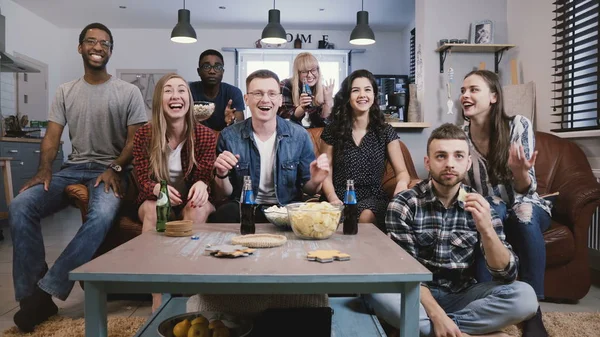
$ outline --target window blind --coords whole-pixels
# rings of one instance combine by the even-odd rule
[[[410,46],[410,66],[409,83],[415,83],[415,29],[411,29]]]
[[[598,104],[599,88],[597,83],[599,72],[598,61],[599,13],[600,9],[598,0],[558,0],[553,3],[555,7],[554,28],[554,48],[553,110],[557,120],[552,122],[558,126],[551,131],[560,132],[594,130],[600,130],[600,116],[598,112]]]

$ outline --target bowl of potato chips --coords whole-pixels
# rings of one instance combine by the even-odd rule
[[[295,203],[287,205],[288,215],[290,224],[295,235],[304,239],[327,239],[337,230],[343,209],[343,205],[333,205],[327,202],[310,202],[308,203]]]

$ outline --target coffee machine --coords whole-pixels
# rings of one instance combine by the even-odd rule
[[[378,99],[381,111],[388,117],[396,118],[400,121],[406,121],[406,112],[408,104],[407,100],[408,98],[408,87],[409,79],[407,75],[374,75],[376,79],[379,88]]]
[[[406,92],[402,91],[403,92],[396,92],[387,94],[387,100],[386,113],[392,117],[396,117],[401,121],[406,121]]]

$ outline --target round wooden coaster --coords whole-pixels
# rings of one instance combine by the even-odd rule
[[[192,230],[184,231],[171,231],[167,230],[164,232],[166,236],[177,237],[181,237],[190,236],[194,233],[193,232]]]
[[[237,236],[232,238],[231,243],[234,245],[240,245],[251,248],[266,248],[277,247],[283,245],[287,240],[286,236],[271,234],[249,234],[247,235]]]
[[[185,230],[191,230],[192,228],[192,226],[190,225],[183,224],[181,225],[168,225],[166,226],[166,230],[178,231]]]

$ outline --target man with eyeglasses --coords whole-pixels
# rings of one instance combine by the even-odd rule
[[[225,197],[231,199],[209,217],[209,222],[228,223],[240,222],[239,202],[244,176],[250,176],[257,205],[282,205],[301,200],[302,193],[316,194],[330,171],[329,161],[326,155],[322,155],[315,159],[313,144],[307,131],[301,126],[283,119],[277,115],[282,100],[280,92],[279,79],[276,74],[268,70],[257,70],[248,76],[246,80],[247,93],[244,98],[253,116],[242,122],[226,128],[220,133],[217,145],[218,156],[215,162],[215,191],[218,199]],[[257,212],[256,222],[268,222],[262,212]]]
[[[208,49],[201,53],[197,70],[201,80],[189,83],[194,101],[207,101],[212,102],[216,105],[213,114],[203,124],[214,130],[220,131],[227,126],[244,120],[244,107],[243,96],[240,89],[227,83],[222,82],[224,71],[224,63],[222,54],[216,50]]]
[[[147,121],[147,117],[141,92],[136,86],[116,78],[107,73],[106,66],[111,56],[114,44],[112,34],[107,27],[99,23],[92,23],[85,27],[79,36],[78,52],[82,55],[85,76],[59,86],[48,116],[48,128],[42,143],[38,170],[35,176],[23,186],[9,208],[9,222],[13,244],[13,276],[16,300],[20,303],[20,309],[14,316],[14,322],[22,332],[32,332],[35,326],[57,313],[58,309],[51,296],[65,301],[70,293],[74,284],[68,277],[69,272],[90,260],[104,239],[116,216],[121,202],[122,193],[126,188],[125,172],[131,169],[133,141],[136,130]],[[41,219],[60,210],[69,204],[63,190],[66,186],[79,183],[87,185],[89,193],[88,215],[78,232],[49,270],[45,259],[44,242],[41,229]],[[72,152],[59,172],[52,174],[51,168],[58,151],[63,130],[68,123]]]

